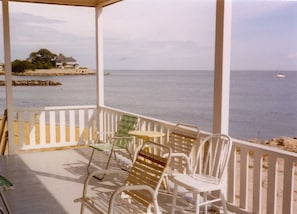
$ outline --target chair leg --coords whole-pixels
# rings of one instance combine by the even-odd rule
[[[81,205],[80,214],[83,214],[84,210],[84,204],[82,203]]]
[[[2,200],[6,210],[8,214],[12,213],[11,212],[7,202],[2,192],[0,192],[0,196]]]
[[[172,203],[171,214],[174,214],[175,213],[176,201],[177,193],[178,185],[176,184],[174,184],[173,194]]]
[[[96,149],[93,149],[88,163],[87,168],[87,174],[91,174],[90,173],[89,167],[90,168],[93,157],[95,150]]]
[[[221,191],[221,202],[223,207],[224,213],[225,214],[227,214],[228,213],[227,208],[225,197],[223,193]]]
[[[93,158],[95,151],[95,149],[93,149],[91,154],[87,168],[87,173],[90,174],[90,168]],[[95,178],[99,180],[102,180],[104,178],[105,174],[104,173],[102,177],[96,176],[92,176]],[[105,169],[107,169],[111,158],[111,153],[110,153],[107,164],[106,163]]]
[[[203,194],[205,206],[204,204],[204,213],[207,214],[208,212],[208,204],[206,203],[207,201],[207,194],[205,191]]]
[[[195,191],[195,196],[196,200],[195,209],[196,212],[194,213],[199,214],[200,210],[200,193],[196,193]]]

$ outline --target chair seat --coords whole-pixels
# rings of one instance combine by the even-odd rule
[[[177,184],[183,187],[192,191],[198,192],[202,192],[211,191],[217,190],[221,188],[221,183],[218,183],[214,181],[210,178],[208,179],[205,177],[200,177],[193,175],[183,174],[179,174],[172,177],[172,181]]]
[[[118,150],[120,149],[124,149],[116,146],[114,146],[114,148],[113,147],[113,144],[107,143],[101,143],[99,144],[91,144],[88,146],[99,151],[109,151],[113,148],[114,149]]]
[[[1,193],[3,191],[14,189],[14,187],[13,183],[12,183],[6,178],[5,177],[0,175],[0,189]]]

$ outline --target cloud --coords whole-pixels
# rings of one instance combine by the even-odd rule
[[[215,12],[216,0],[198,0],[126,0],[103,9],[103,22],[105,66],[110,69],[124,69],[128,68],[155,69],[163,68],[170,69],[212,69],[214,60]],[[95,68],[95,12],[93,8],[10,2],[11,13],[12,58],[26,58],[32,52],[45,47],[56,53],[62,53],[72,56],[78,60],[81,65]],[[256,68],[274,68],[276,63],[281,62],[286,68],[295,69],[291,56],[295,59],[297,30],[297,16],[296,12],[297,2],[256,0],[247,1],[243,0],[233,1],[232,50],[232,59],[231,64],[232,68],[246,69],[251,67]],[[0,52],[0,60],[4,54]]]
[[[21,3],[19,4],[15,3],[11,7],[10,23],[11,39],[11,56],[12,60],[17,59],[26,59],[31,52],[39,50],[41,48],[46,48],[57,54],[62,53],[68,56],[72,56],[77,59],[81,66],[95,67],[95,46],[94,17],[90,18],[90,14],[81,18],[81,20],[76,22],[77,17],[72,14],[80,15],[86,13],[83,8],[81,12],[77,12],[77,8],[69,7],[65,10],[60,10],[64,8],[60,6]],[[3,63],[3,52],[0,52],[0,59]],[[81,21],[85,21],[85,17],[89,18],[88,22],[84,23],[80,23]],[[0,37],[2,37],[2,28],[0,28]],[[86,30],[83,28],[91,25],[91,27]],[[1,42],[0,46],[3,50],[3,45]],[[67,14],[64,12],[71,12]]]

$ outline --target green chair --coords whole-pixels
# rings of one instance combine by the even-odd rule
[[[0,196],[4,206],[7,212],[7,213],[11,213],[11,211],[5,198],[3,194],[3,192],[7,190],[11,190],[15,188],[14,187],[13,183],[9,181],[6,177],[0,175]],[[4,214],[4,212],[2,208],[0,208],[0,213],[3,213]]]
[[[120,167],[121,169],[126,170],[127,170],[127,166],[123,167],[120,163],[120,161],[116,153],[117,153],[121,152],[124,156],[128,156],[128,157],[131,161],[133,158],[133,153],[132,155],[128,148],[130,144],[133,139],[133,137],[129,135],[129,131],[135,130],[138,124],[138,118],[135,116],[134,116],[126,114],[122,115],[118,125],[117,130],[114,134],[114,135],[109,142],[100,142],[100,132],[97,136],[97,138],[94,144],[90,144],[89,147],[93,149],[91,154],[87,168],[88,175],[90,172],[90,167],[92,163],[95,151],[101,151],[109,152],[108,159],[105,168],[106,169],[109,167],[110,161],[113,154],[117,163]],[[104,178],[104,174],[101,178],[97,177],[95,178],[100,179],[100,180]]]

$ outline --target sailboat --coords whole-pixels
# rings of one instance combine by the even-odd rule
[[[285,74],[278,72],[276,75],[276,77],[280,78],[284,78],[285,76]]]

